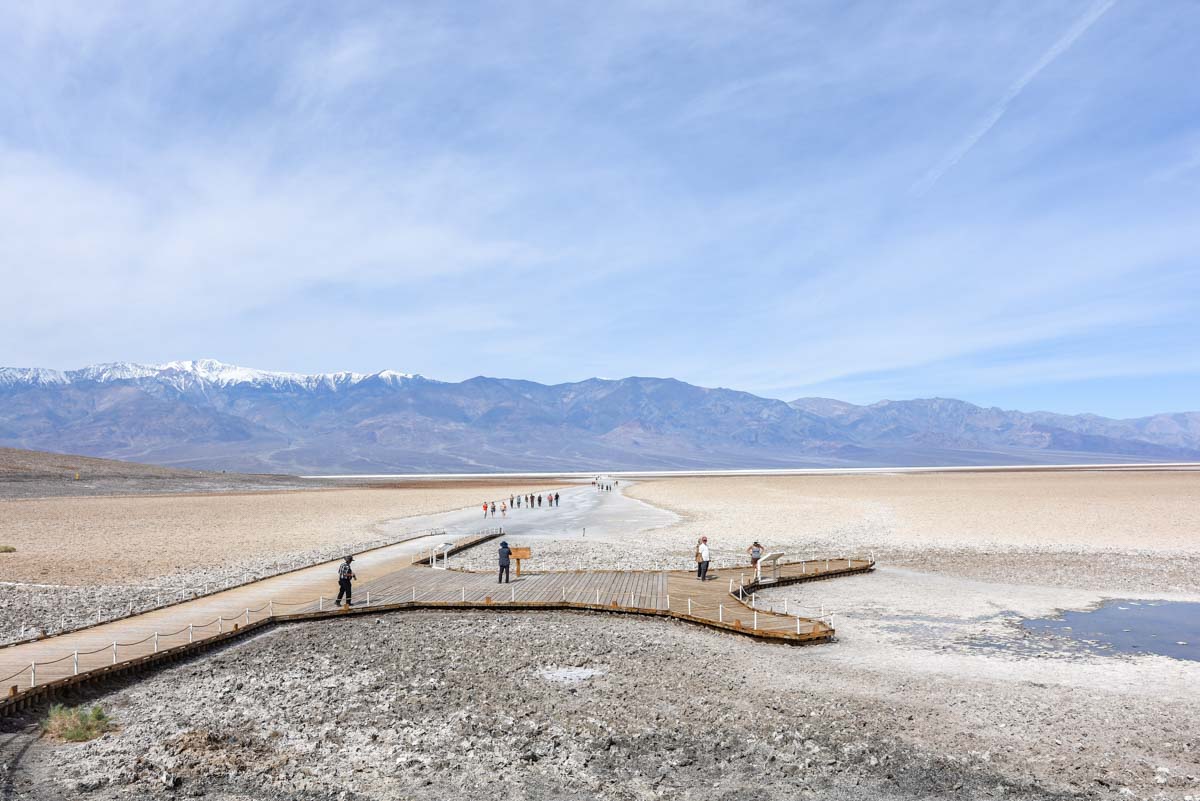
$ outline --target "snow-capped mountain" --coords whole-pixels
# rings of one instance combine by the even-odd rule
[[[306,374],[262,370],[231,365],[212,359],[198,359],[152,365],[124,362],[103,363],[74,370],[60,371],[41,368],[0,368],[0,384],[69,384],[87,382],[107,383],[111,382],[150,379],[182,388],[193,384],[210,384],[223,387],[241,384],[279,388],[289,386],[311,389],[321,387],[332,389],[356,384],[368,379],[374,379],[391,384],[418,376],[389,370],[368,374],[345,372]]]
[[[33,368],[0,368],[0,445],[192,467],[268,472],[399,472],[809,466],[820,465],[895,465],[1200,460],[1200,413],[1167,414],[1132,420],[1009,411],[947,399],[887,401],[865,406],[811,397],[790,404],[728,389],[710,389],[662,378],[596,379],[550,386],[524,381],[478,377],[454,384],[387,370],[369,374],[339,372],[311,375],[250,369],[207,359],[150,365],[120,362],[62,371]]]

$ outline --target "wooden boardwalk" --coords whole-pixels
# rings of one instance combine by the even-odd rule
[[[505,584],[498,584],[495,574],[433,568],[428,549],[383,548],[356,558],[355,606],[335,609],[331,595],[318,595],[317,587],[336,593],[336,561],[84,630],[0,649],[0,717],[90,681],[138,672],[156,664],[184,657],[264,627],[295,620],[314,620],[415,609],[574,610],[667,617],[762,639],[797,644],[828,641],[835,635],[831,620],[806,610],[768,610],[757,603],[756,592],[764,586],[754,582],[750,568],[714,570],[704,583],[688,570],[530,572]],[[777,586],[871,571],[875,565],[872,560],[842,558],[781,564]],[[452,553],[500,536],[492,531],[457,540]]]

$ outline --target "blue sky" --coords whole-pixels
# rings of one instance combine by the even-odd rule
[[[856,402],[939,395],[1010,407],[1127,416],[1200,407],[1200,49],[1200,6],[1192,2],[928,2],[519,3],[4,3],[0,8],[0,365],[70,368],[113,359],[149,362],[208,357],[259,368],[301,371],[400,369],[450,381],[482,374],[558,382],[595,376],[660,375],[783,398],[822,394]]]

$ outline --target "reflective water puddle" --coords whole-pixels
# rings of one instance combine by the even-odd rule
[[[1064,611],[1060,617],[1024,620],[1019,624],[1029,632],[1061,641],[1068,640],[1089,650],[1110,654],[1157,654],[1183,660],[1200,661],[1200,603],[1153,601],[1110,600],[1095,609],[1083,611]]]

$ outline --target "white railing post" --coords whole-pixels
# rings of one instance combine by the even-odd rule
[[[511,602],[515,602],[515,587],[511,587],[510,589],[511,595],[510,600]]]
[[[757,629],[757,610],[755,609],[753,613],[753,627],[756,631]]]
[[[248,625],[250,621],[250,611],[247,607],[245,610],[245,623]]]
[[[189,642],[190,643],[194,642],[194,637],[193,624],[189,624],[188,628]]]
[[[415,602],[417,597],[417,593],[415,585],[412,588],[412,601]]]
[[[670,596],[668,593],[666,596],[666,608],[668,612],[670,609]]]
[[[117,663],[118,657],[117,653],[118,645],[116,641],[112,642],[112,649],[113,653],[112,662],[114,665]]]
[[[30,687],[31,689],[36,686],[36,662],[31,662],[31,672]]]
[[[788,600],[789,599],[785,598],[783,604],[783,614],[786,615],[788,614]]]
[[[630,601],[629,605],[631,608],[636,606],[635,596],[633,590],[630,593]]]
[[[600,590],[596,588],[596,598],[595,602],[598,606],[600,603]]]
[[[273,618],[274,617],[273,600],[274,599],[270,600],[268,606],[269,610],[269,616]]]
[[[369,607],[371,604],[371,594],[369,590],[366,593],[366,605]]]
[[[566,602],[567,598],[566,588],[565,585],[562,589],[562,594],[561,592],[563,602]]]
[[[154,634],[154,641],[153,652],[156,653],[158,652],[159,642],[159,633],[156,631]]]
[[[78,676],[79,670],[79,664],[78,659],[79,655],[78,650],[75,650],[73,656],[73,674]]]
[[[319,596],[319,611],[323,611],[323,596]]]
[[[219,616],[218,621],[218,625],[219,633],[223,633],[223,616]]]
[[[719,604],[719,622],[723,624],[723,604]]]
[[[692,615],[692,599],[690,596],[688,599],[688,616]]]
[[[464,585],[461,589],[461,601],[465,603],[466,599],[466,594],[465,587]]]

